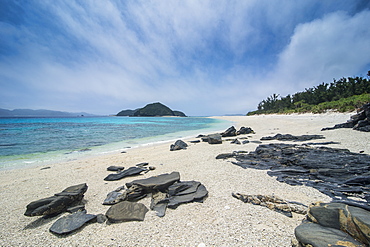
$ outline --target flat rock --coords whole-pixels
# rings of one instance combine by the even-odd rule
[[[124,167],[122,166],[109,166],[107,169],[107,171],[119,171],[124,170]]]
[[[306,141],[314,139],[324,139],[326,138],[322,135],[306,135],[296,136],[289,134],[276,134],[275,136],[271,136],[263,137],[260,139],[261,141],[272,140],[291,141]]]
[[[80,211],[60,218],[50,227],[50,231],[56,234],[67,234],[72,232],[78,229],[84,225],[86,223],[96,218],[96,215],[88,214],[84,212]]]
[[[176,182],[180,180],[180,174],[177,172],[173,172],[169,174],[163,174],[144,179],[135,180],[126,184],[127,188],[129,188],[134,185],[137,185],[143,188],[147,191],[158,190],[162,191],[165,190],[171,185]]]
[[[109,222],[113,223],[131,221],[143,221],[145,217],[145,215],[148,211],[147,207],[143,204],[141,203],[124,201],[119,203],[118,203],[110,207],[106,213],[106,217],[108,218]]]
[[[267,173],[271,176],[277,177],[277,180],[292,185],[304,185],[313,187],[334,199],[340,199],[352,203],[362,204],[363,208],[367,207],[370,200],[370,189],[368,185],[370,184],[370,155],[353,153],[345,149],[331,148],[322,146],[320,147],[307,145],[287,144],[278,143],[276,144],[259,145],[254,152],[239,154],[235,152],[231,155],[221,155],[217,158],[233,158],[237,161],[232,161],[233,164],[246,168],[269,170]]]
[[[105,178],[103,179],[106,181],[112,181],[119,180],[126,177],[138,175],[142,172],[147,171],[147,169],[142,167],[134,166],[136,167],[131,167],[126,170],[124,170],[114,174],[110,174]]]
[[[304,223],[300,225],[295,229],[295,235],[298,241],[304,246],[325,247],[332,246],[336,246],[361,247],[365,247],[366,245],[356,240],[348,234],[337,229],[322,226],[318,224],[312,223]]]

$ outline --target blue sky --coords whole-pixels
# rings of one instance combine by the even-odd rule
[[[78,0],[42,0],[34,1],[0,0],[0,108],[11,109],[21,108],[58,110],[76,112],[83,111],[98,114],[112,114],[124,109],[134,109],[153,102],[161,102],[172,108],[193,116],[244,113],[256,109],[257,104],[271,94],[276,93],[285,96],[325,82],[332,82],[333,78],[352,76],[365,76],[370,68],[370,2],[366,0],[314,0],[306,1],[284,0],[250,0],[246,1],[214,0],[142,0]]]

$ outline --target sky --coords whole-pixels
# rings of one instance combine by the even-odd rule
[[[233,114],[244,114],[257,108],[258,103],[275,93],[285,96],[319,84],[350,76],[366,76],[370,68],[370,0],[312,0],[308,1],[278,0],[109,0],[0,0],[0,108],[11,109],[44,109],[74,112],[85,112],[104,115],[117,113],[124,109],[134,109],[159,101],[174,110],[179,110],[190,116],[203,116]]]

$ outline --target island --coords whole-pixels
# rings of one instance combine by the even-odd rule
[[[180,111],[176,111],[172,110],[168,107],[159,102],[148,104],[145,107],[136,109],[137,110],[131,110],[129,109],[120,111],[116,116],[121,116],[140,117],[153,117],[164,116],[168,116],[187,117],[184,113]]]

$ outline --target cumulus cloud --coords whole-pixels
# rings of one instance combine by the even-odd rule
[[[361,73],[370,62],[366,56],[369,52],[369,32],[365,25],[369,22],[369,12],[360,0],[352,2],[322,1],[234,1],[219,0],[193,1],[105,1],[37,1],[22,5],[11,2],[23,17],[16,20],[0,15],[0,31],[5,34],[0,43],[0,107],[15,108],[43,108],[108,114],[126,108],[135,108],[157,100],[192,115],[205,115],[235,113],[244,113],[255,108],[258,103],[272,93],[291,93],[333,78]]]

